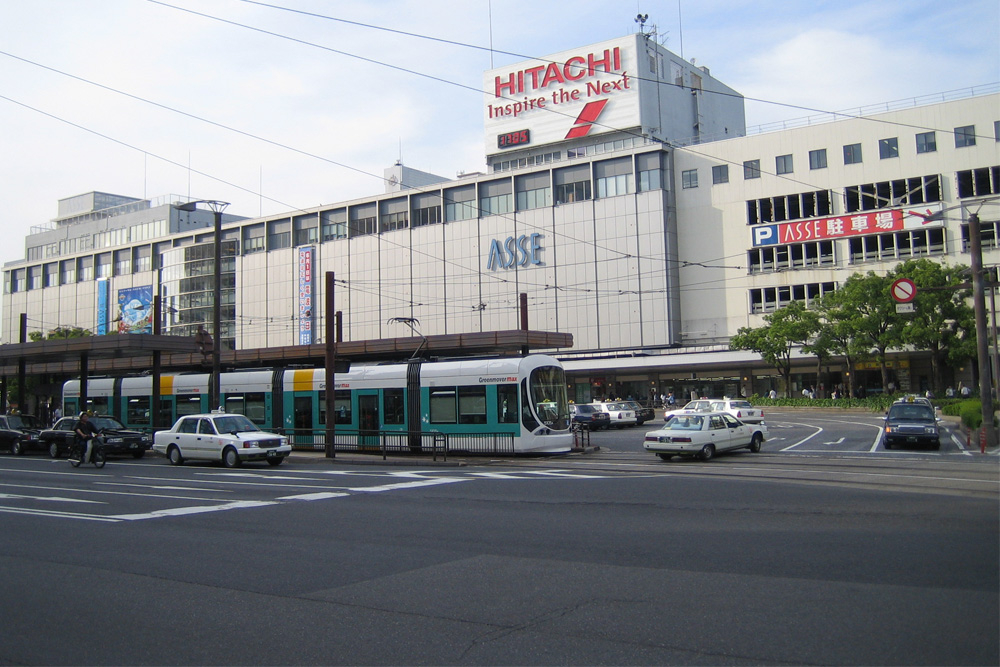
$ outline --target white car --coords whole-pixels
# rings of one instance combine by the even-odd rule
[[[665,422],[675,415],[704,413],[712,411],[712,405],[713,401],[708,399],[698,399],[689,402],[680,408],[670,408],[665,411],[664,418]]]
[[[619,428],[636,425],[637,419],[635,411],[623,402],[599,402],[592,404],[600,407],[601,410],[608,413],[610,417],[610,426]]]
[[[673,417],[659,430],[646,432],[643,445],[646,450],[655,453],[663,460],[669,460],[673,455],[696,456],[703,460],[708,460],[718,453],[726,451],[746,448],[753,452],[759,452],[768,430],[764,424],[746,424],[723,412],[712,412],[678,415]]]
[[[718,412],[725,412],[746,423],[760,423],[764,421],[764,413],[762,409],[753,407],[750,402],[744,399],[724,399],[711,402],[712,410]]]
[[[226,468],[237,468],[245,461],[265,460],[272,466],[278,466],[291,451],[291,446],[285,437],[263,431],[244,415],[218,412],[181,416],[171,429],[155,433],[153,449],[167,457],[172,465],[181,465],[186,460],[200,460],[221,461]]]

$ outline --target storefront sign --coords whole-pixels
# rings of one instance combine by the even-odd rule
[[[510,236],[502,242],[495,239],[491,241],[487,264],[488,270],[495,270],[499,268],[508,269],[518,266],[539,265],[543,264],[539,255],[542,250],[539,239],[544,237],[539,233],[533,233],[529,235],[521,235],[517,237]]]
[[[900,208],[861,212],[832,217],[783,223],[751,226],[754,247],[799,243],[830,239],[941,226],[941,221],[934,214],[941,211],[942,204],[937,203],[904,209]]]

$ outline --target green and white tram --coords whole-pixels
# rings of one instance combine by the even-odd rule
[[[389,433],[407,434],[418,448],[421,434],[442,434],[453,438],[501,435],[513,443],[513,452],[526,454],[568,452],[573,444],[564,370],[557,360],[544,354],[525,357],[427,362],[415,360],[408,363],[383,365],[353,365],[351,371],[335,375],[334,418],[339,442],[351,433],[362,439]],[[321,446],[326,425],[326,369],[302,369],[237,371],[223,374],[220,381],[222,410],[244,414],[264,429],[289,434],[297,446]],[[73,414],[83,409],[114,415],[129,427],[151,429],[151,376],[122,378],[96,378],[89,381],[87,406],[80,406],[79,380],[68,381],[64,386],[63,401],[64,414]],[[161,424],[172,424],[179,416],[210,411],[207,401],[209,374],[180,374],[161,376]]]

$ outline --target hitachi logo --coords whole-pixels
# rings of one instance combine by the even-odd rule
[[[546,65],[539,65],[513,72],[505,77],[495,76],[495,97],[501,97],[505,95],[516,95],[543,89],[554,83],[563,84],[594,76],[596,72],[617,73],[622,68],[620,47],[616,47],[599,54],[590,53],[586,56],[573,56],[564,63],[550,63]]]

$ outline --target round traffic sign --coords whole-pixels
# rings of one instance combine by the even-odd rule
[[[907,278],[900,278],[893,282],[891,289],[891,294],[894,300],[900,303],[908,303],[912,302],[916,295],[916,286],[912,280]]]

